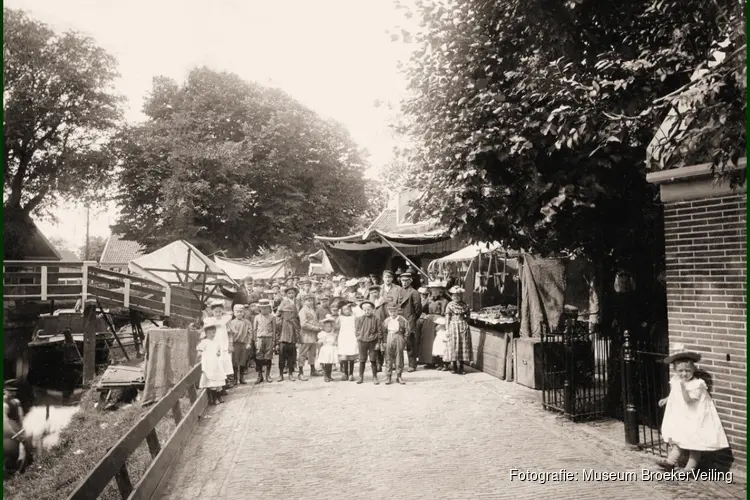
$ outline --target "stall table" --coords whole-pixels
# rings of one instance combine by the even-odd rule
[[[503,380],[512,381],[514,377],[514,373],[512,349],[513,339],[518,333],[520,325],[518,322],[504,322],[490,323],[475,319],[470,321],[470,329],[474,359],[472,366],[477,369]]]

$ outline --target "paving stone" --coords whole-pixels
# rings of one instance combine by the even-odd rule
[[[320,376],[306,382],[280,382],[234,388],[223,405],[209,408],[173,467],[162,498],[172,500],[209,499],[235,500],[251,498],[327,500],[339,494],[348,500],[375,500],[389,498],[465,500],[470,498],[609,499],[731,498],[726,491],[707,488],[703,485],[647,482],[639,480],[643,464],[588,432],[577,432],[577,426],[543,410],[533,395],[483,373],[472,372],[464,376],[422,370],[404,375],[407,385],[373,385],[368,374],[364,384],[336,381],[326,384]],[[575,481],[524,481],[510,476],[511,469],[537,472],[566,470],[577,475]],[[634,481],[582,481],[583,469],[609,473],[631,471],[639,477]]]

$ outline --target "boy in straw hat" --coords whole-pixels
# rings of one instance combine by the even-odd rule
[[[272,307],[271,301],[267,299],[261,299],[258,304],[259,314],[255,316],[253,324],[253,345],[256,355],[256,369],[258,377],[255,383],[258,384],[264,382],[263,371],[265,368],[265,381],[269,383],[272,382],[270,373],[273,355],[276,326],[276,317],[271,313]]]
[[[317,351],[317,335],[321,330],[321,326],[317,319],[316,313],[314,309],[314,297],[309,294],[303,297],[303,306],[299,313],[299,320],[301,328],[301,346],[299,356],[299,379],[305,381],[303,370],[305,361],[308,361],[310,365],[310,377],[317,376],[315,368],[315,363]]]
[[[279,349],[279,382],[283,381],[285,368],[288,369],[290,381],[295,381],[294,374],[296,366],[297,350],[296,345],[300,340],[300,328],[299,319],[294,300],[297,290],[293,287],[285,287],[285,295],[277,310],[277,315],[280,319],[280,324],[276,324],[278,329],[275,344]]]
[[[727,438],[714,403],[709,395],[705,381],[694,377],[696,369],[695,365],[701,358],[699,353],[686,349],[683,344],[675,344],[673,353],[664,359],[664,363],[672,365],[674,370],[670,383],[670,391],[668,397],[659,401],[659,407],[666,406],[661,428],[662,437],[671,447],[667,459],[658,464],[668,470],[674,469],[686,451],[689,456],[683,471],[690,472],[695,470],[704,451],[716,451],[729,447]]]
[[[404,364],[404,353],[409,325],[405,318],[399,314],[399,306],[389,301],[387,308],[389,315],[384,322],[382,327],[386,335],[386,354],[387,376],[386,385],[392,384],[392,377],[395,365],[397,383],[403,384],[402,375]]]

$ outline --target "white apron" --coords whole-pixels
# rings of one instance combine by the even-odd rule
[[[359,354],[355,328],[355,316],[345,316],[339,316],[340,328],[338,339],[338,355],[345,356],[353,356]]]
[[[234,375],[234,370],[232,364],[231,354],[229,351],[229,346],[227,324],[231,319],[231,314],[224,314],[221,319],[217,319],[212,316],[208,317],[204,320],[204,325],[212,325],[216,327],[216,333],[214,339],[218,346],[221,352],[220,359],[221,365],[226,375]]]
[[[727,438],[714,403],[709,394],[704,380],[694,378],[686,382],[686,391],[696,400],[690,403],[686,402],[682,394],[679,377],[673,376],[670,380],[670,390],[661,429],[663,439],[668,443],[673,443],[686,450],[705,451],[715,451],[730,447]]]

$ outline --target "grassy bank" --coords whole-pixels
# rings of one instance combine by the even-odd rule
[[[61,434],[59,445],[37,457],[35,463],[23,474],[4,480],[4,498],[8,500],[58,500],[66,498],[73,490],[80,480],[87,475],[104,455],[140,418],[147,409],[142,407],[137,403],[123,407],[115,411],[105,411],[94,406],[99,400],[99,393],[92,388],[82,396],[78,412]],[[128,471],[134,485],[141,477],[152,460],[145,441],[128,460]],[[176,427],[171,411],[156,427],[160,441],[164,443]],[[105,500],[120,500],[120,495],[113,480],[99,498]],[[181,403],[184,415],[188,410],[191,402],[186,398],[182,398]]]

